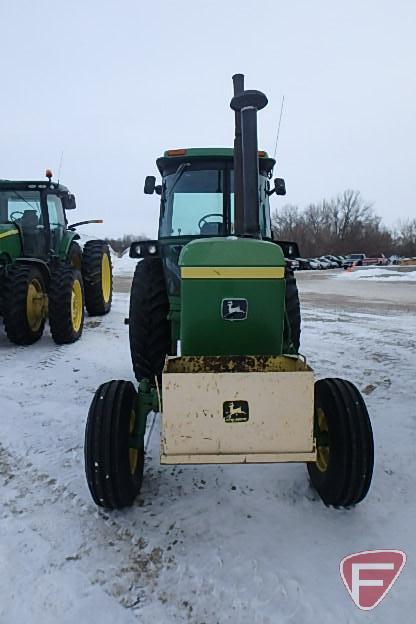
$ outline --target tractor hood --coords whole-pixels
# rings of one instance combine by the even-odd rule
[[[2,239],[19,233],[17,227],[13,224],[9,223],[3,224],[0,223],[0,239]]]
[[[21,248],[20,235],[17,227],[12,224],[6,223],[8,224],[0,224],[0,254],[6,254],[13,258],[19,256],[21,252]]]

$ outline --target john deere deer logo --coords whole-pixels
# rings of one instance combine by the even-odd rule
[[[249,407],[247,401],[225,401],[223,404],[223,415],[225,422],[229,423],[244,422],[248,421],[249,417]]]
[[[248,303],[246,299],[236,299],[228,298],[222,300],[221,309],[221,315],[224,320],[231,321],[243,320],[247,319]]]

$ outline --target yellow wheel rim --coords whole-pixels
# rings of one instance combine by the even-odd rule
[[[329,445],[320,445],[318,441],[317,448],[317,457],[316,464],[318,469],[322,472],[326,472],[329,462],[330,450]],[[317,408],[317,417],[318,433],[328,433],[328,426],[326,417],[324,412],[321,408]]]
[[[111,270],[110,261],[107,253],[104,253],[102,260],[102,268],[101,272],[102,280],[102,291],[104,302],[107,303],[109,302],[111,294]]]
[[[129,459],[130,471],[133,476],[136,472],[138,460],[138,450],[135,448],[129,448]],[[134,408],[132,410],[130,416],[130,423],[129,432],[131,436],[134,432],[136,416]]]
[[[26,303],[26,311],[27,321],[31,331],[35,332],[39,330],[45,317],[45,310],[46,298],[41,284],[37,279],[33,279],[28,285]]]
[[[83,299],[82,288],[80,283],[78,279],[75,279],[72,285],[71,302],[71,317],[73,330],[77,332],[80,330],[82,322],[83,314]]]

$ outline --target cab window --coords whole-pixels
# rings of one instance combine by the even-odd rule
[[[223,184],[224,172],[220,170],[192,170],[182,172],[179,178],[176,174],[165,176],[164,200],[162,205],[161,226],[161,236],[188,236],[221,235],[223,231],[223,221],[224,205]]]
[[[47,202],[50,231],[50,247],[54,252],[58,253],[60,248],[61,243],[65,229],[65,218],[61,200],[58,196],[49,194],[47,197]]]

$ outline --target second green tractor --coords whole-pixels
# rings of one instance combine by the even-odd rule
[[[52,173],[47,171],[49,181],[20,181],[0,180],[0,312],[6,333],[10,341],[18,345],[29,345],[35,343],[42,335],[48,316],[52,337],[57,344],[67,344],[77,341],[82,333],[84,321],[84,308],[91,316],[104,315],[110,311],[112,298],[112,266],[109,246],[102,240],[88,240],[82,248],[78,242],[80,238],[75,229],[77,225],[102,221],[95,220],[68,225],[67,212],[76,208],[75,198],[66,187],[51,180]]]

